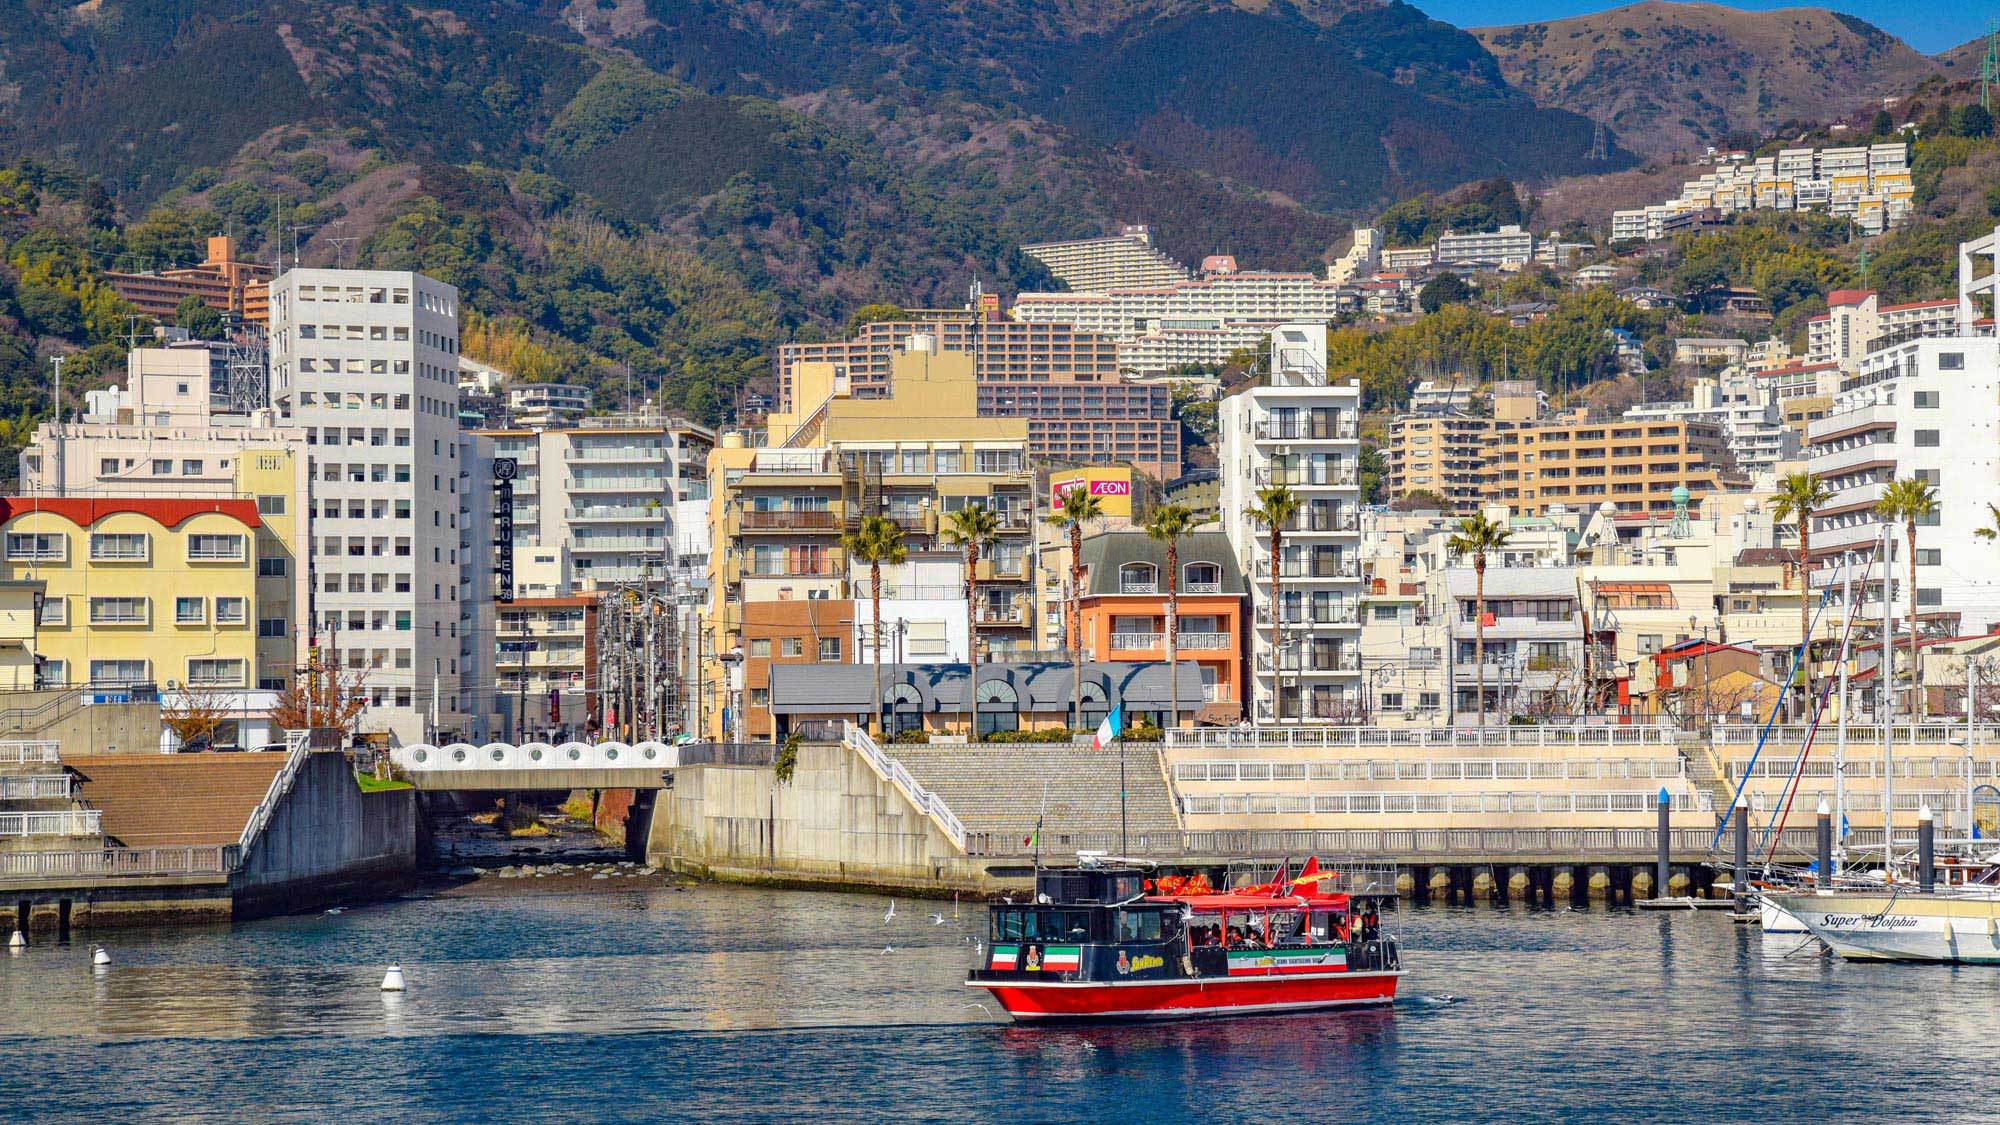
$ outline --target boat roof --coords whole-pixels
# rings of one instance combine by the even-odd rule
[[[1349,903],[1349,896],[1343,893],[1310,897],[1299,895],[1277,896],[1235,893],[1217,893],[1213,894],[1174,896],[1148,896],[1147,902],[1176,902],[1185,904],[1197,912],[1217,912],[1245,909],[1345,909]]]

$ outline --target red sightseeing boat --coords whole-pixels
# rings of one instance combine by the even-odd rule
[[[1401,972],[1398,943],[1379,934],[1379,904],[1392,894],[1350,892],[1334,886],[1342,880],[1313,860],[1296,877],[1219,894],[1202,879],[1150,881],[1142,869],[1096,863],[1037,872],[1033,904],[993,903],[985,964],[968,975],[967,986],[986,989],[1015,1020],[1038,1022],[1191,1018],[1393,1003]]]

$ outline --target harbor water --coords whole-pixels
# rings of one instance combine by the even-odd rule
[[[98,934],[113,963],[93,969],[90,942],[38,945],[0,962],[0,1119],[27,1121],[611,1121],[640,1120],[1261,1121],[1962,1119],[1985,1113],[2000,971],[1847,964],[1820,959],[1797,937],[1765,937],[1717,915],[1407,910],[1384,920],[1406,943],[1404,998],[1393,1009],[1168,1025],[1012,1028],[959,983],[983,927],[983,907],[900,899],[829,893],[675,884],[616,867],[606,878],[489,879],[376,906],[229,926]],[[409,990],[386,994],[377,987],[389,963],[402,964]]]

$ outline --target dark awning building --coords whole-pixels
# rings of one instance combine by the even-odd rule
[[[1065,662],[981,663],[975,695],[980,733],[1067,727],[1093,730],[1115,706],[1122,705],[1128,727],[1141,718],[1160,725],[1176,706],[1179,718],[1191,718],[1203,704],[1202,673],[1191,660],[1178,665],[1177,690],[1171,690],[1166,663],[1086,662],[1081,667],[1082,713],[1071,715],[1076,695],[1071,665]],[[872,663],[776,665],[771,669],[770,708],[780,740],[789,734],[843,721],[867,724],[877,677]],[[892,735],[911,729],[937,734],[963,734],[966,730],[968,666],[962,662],[931,664],[883,664],[880,703],[886,730]]]

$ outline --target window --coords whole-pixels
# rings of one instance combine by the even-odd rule
[[[259,515],[284,515],[286,511],[286,497],[282,495],[259,495],[256,499]]]
[[[90,664],[90,682],[95,685],[116,686],[128,686],[146,683],[149,679],[147,660],[138,659],[134,660],[93,660]]]
[[[240,597],[216,597],[215,602],[215,620],[217,624],[244,624],[247,620],[247,599]]]
[[[171,476],[173,471],[173,463],[171,459],[154,459],[151,463],[152,474],[158,476]]]
[[[781,638],[780,655],[786,658],[800,658],[803,654],[803,639],[796,637]]]
[[[770,688],[749,688],[749,706],[756,707],[768,707],[770,702]]]
[[[210,534],[190,534],[188,541],[188,557],[190,561],[241,561],[244,557],[245,546],[243,536],[234,534]]]
[[[1914,434],[1914,446],[1921,448],[1934,448],[1940,445],[1940,431],[1932,429],[1917,429]]]
[[[412,631],[412,612],[407,610],[398,610],[395,615],[395,628],[399,631]]]
[[[206,603],[203,597],[177,597],[175,601],[175,624],[202,624],[206,622]]]
[[[1938,393],[1934,391],[1925,391],[1919,390],[1914,393],[1914,408],[1919,409],[1938,409]]]
[[[771,641],[767,638],[757,638],[750,641],[750,656],[754,658],[768,658],[771,654]]]
[[[1642,655],[1648,655],[1658,653],[1662,647],[1662,637],[1658,634],[1638,634],[1637,639],[1637,652]]]
[[[115,476],[121,470],[117,458],[102,458],[100,462],[99,476]]]
[[[1939,352],[1937,366],[1939,370],[1964,370],[1964,354],[1957,352]]]
[[[1917,604],[1921,606],[1942,606],[1942,590],[1937,588],[1925,588],[1919,587],[1917,591]]]
[[[822,662],[838,662],[841,658],[841,642],[839,637],[824,637],[819,640],[818,649],[818,660]]]
[[[67,626],[67,598],[62,596],[48,596],[41,601],[38,611],[38,624],[44,626]]]
[[[6,558],[11,561],[63,561],[66,556],[67,536],[56,533],[8,533],[6,537]]]
[[[99,561],[146,561],[149,557],[149,537],[143,533],[92,533],[91,538],[90,558]]]
[[[204,461],[197,459],[183,459],[181,463],[181,476],[199,476],[203,473]]]
[[[91,597],[89,604],[89,618],[92,625],[143,625],[149,621],[149,599],[142,597]]]
[[[67,686],[67,663],[61,660],[42,660],[38,664],[36,671],[36,689],[44,689]]]
[[[287,559],[283,556],[271,556],[269,557],[260,557],[258,561],[258,573],[260,577],[284,577],[288,571]]]
[[[287,621],[283,616],[276,618],[260,618],[258,625],[258,637],[263,638],[283,638],[288,636]]]
[[[1918,548],[1915,554],[1916,563],[1920,566],[1936,566],[1941,565],[1941,550],[1933,548]]]
[[[202,686],[240,686],[245,680],[245,661],[238,659],[216,658],[193,658],[188,661],[188,684]]]
[[[1381,696],[1381,709],[1385,711],[1401,711],[1403,707],[1404,695],[1400,692],[1384,692]]]

